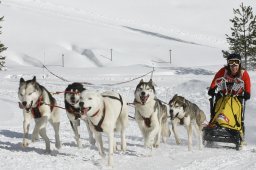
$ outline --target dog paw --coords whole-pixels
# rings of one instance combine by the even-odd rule
[[[46,154],[51,154],[51,150],[49,149],[47,149],[43,152]]]
[[[179,145],[181,144],[181,141],[180,140],[176,140],[176,144]]]
[[[158,142],[157,144],[153,144],[154,149],[155,148],[158,148],[159,146]]]
[[[83,148],[83,146],[81,142],[78,142],[77,145],[78,148]]]
[[[110,155],[108,161],[108,166],[113,168],[113,155]]]
[[[39,140],[39,135],[36,135],[35,137],[35,141],[38,140]]]
[[[147,143],[144,143],[144,146],[147,148],[152,148],[153,147],[153,143],[149,142],[145,142]]]
[[[106,156],[107,155],[103,152],[101,153],[99,153],[102,158],[105,158]]]
[[[188,151],[192,151],[192,147],[190,146],[188,146]]]
[[[91,145],[95,145],[96,141],[94,138],[90,138],[89,141],[89,142]]]
[[[121,146],[121,150],[125,152],[127,150],[127,146],[128,145],[124,144]]]
[[[24,148],[28,146],[29,144],[29,140],[26,139],[24,140],[23,141],[21,144],[22,147]]]
[[[57,143],[59,142],[55,143],[55,147],[58,149],[62,148],[61,147],[61,143]]]
[[[31,138],[32,142],[34,142],[39,139],[38,134],[34,134],[33,132],[32,136],[32,140]]]

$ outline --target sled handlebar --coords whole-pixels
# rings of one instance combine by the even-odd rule
[[[219,92],[224,95],[227,95],[238,96],[244,93],[244,82],[243,80],[239,78],[235,78],[231,80],[229,80],[223,77],[222,77],[218,79],[216,79],[216,87],[217,93],[219,93]]]

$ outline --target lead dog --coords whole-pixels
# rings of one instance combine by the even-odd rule
[[[77,146],[80,147],[82,146],[80,140],[80,112],[81,110],[79,105],[80,99],[80,95],[82,91],[86,90],[81,83],[71,83],[73,84],[69,84],[65,91],[64,95],[65,107],[68,118],[69,118],[72,129],[75,135],[75,139],[77,143]],[[89,123],[87,119],[84,120],[89,134],[89,142],[93,145],[95,144],[95,140],[89,127]]]
[[[81,93],[80,106],[82,110],[81,120],[86,118],[89,120],[89,124],[95,136],[96,141],[100,155],[103,156],[105,155],[103,148],[103,144],[102,139],[101,132],[105,132],[108,136],[109,144],[109,148],[108,165],[111,166],[113,165],[113,153],[116,149],[116,144],[114,138],[114,131],[121,131],[121,149],[125,152],[126,148],[125,130],[128,124],[128,117],[127,104],[121,96],[120,94],[111,91],[102,93],[94,92],[90,92],[86,90]]]
[[[144,140],[144,144],[145,146],[150,148],[159,146],[161,138],[161,136],[164,143],[170,135],[170,130],[168,125],[167,116],[167,106],[163,104],[162,104],[160,100],[156,99],[155,93],[155,89],[151,78],[149,82],[144,82],[142,79],[137,86],[134,95],[135,93],[135,98],[134,102],[135,106],[135,119],[142,133]]]
[[[187,100],[183,97],[176,94],[170,101],[169,104],[170,108],[170,112],[172,127],[176,142],[176,144],[180,144],[180,140],[177,133],[176,126],[177,128],[177,124],[179,121],[182,125],[184,123],[185,126],[187,130],[188,138],[188,150],[192,150],[192,125],[194,125],[196,130],[198,134],[199,142],[199,149],[202,149],[202,133],[203,123],[205,122],[206,118],[206,117],[203,111],[199,109],[199,107],[195,104]]]
[[[22,78],[20,78],[20,82],[18,92],[18,96],[20,101],[19,105],[23,110],[24,121],[23,122],[23,129],[24,133],[23,140],[23,144],[22,142],[23,147],[27,147],[29,145],[29,141],[28,137],[30,121],[34,118],[35,120],[35,126],[32,135],[32,143],[39,137],[39,133],[45,142],[46,146],[46,152],[50,153],[50,141],[46,133],[47,120],[49,120],[53,127],[55,132],[55,147],[59,149],[61,146],[59,135],[60,117],[59,111],[57,107],[53,107],[56,105],[56,100],[52,96],[46,89],[46,88],[42,86],[36,82],[36,77],[34,76],[32,80],[28,80],[26,81]]]

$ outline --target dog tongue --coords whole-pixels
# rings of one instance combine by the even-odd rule
[[[145,104],[148,98],[148,96],[141,96],[141,100],[143,104]]]
[[[83,115],[87,113],[89,110],[89,108],[83,108],[82,113]]]
[[[80,118],[82,119],[86,119],[87,117],[87,113],[89,109],[90,108],[83,108],[81,112]]]

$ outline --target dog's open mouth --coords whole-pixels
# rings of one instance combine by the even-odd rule
[[[21,109],[25,109],[28,113],[32,107],[33,101],[31,101],[31,103],[29,107],[24,106],[21,102],[17,102],[19,103],[19,108]]]
[[[89,110],[91,110],[91,107],[85,107],[87,108],[83,107],[81,110],[81,115],[86,115]]]
[[[149,95],[145,96],[140,96],[140,101],[141,99],[142,104],[145,104],[147,100],[149,97]]]

